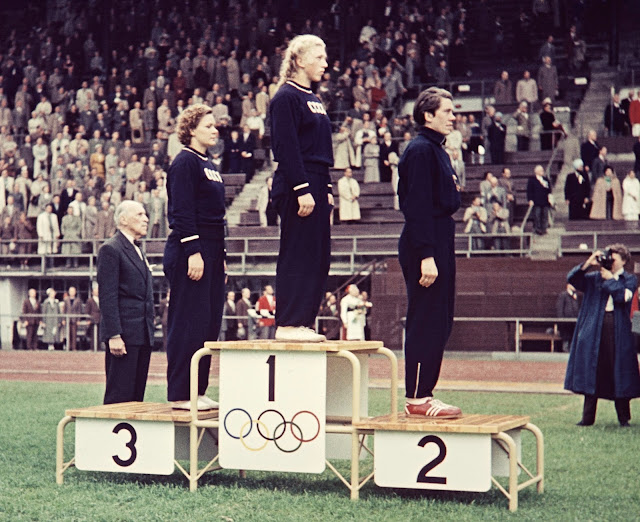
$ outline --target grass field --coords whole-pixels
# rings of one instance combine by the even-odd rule
[[[632,428],[619,429],[612,402],[601,401],[595,426],[588,428],[575,427],[581,412],[581,396],[450,392],[439,394],[442,399],[460,405],[466,413],[528,414],[545,435],[545,493],[539,496],[533,487],[520,492],[519,510],[514,514],[508,512],[506,499],[494,487],[487,493],[444,493],[382,489],[370,482],[362,489],[360,502],[350,502],[347,490],[329,470],[320,475],[247,472],[247,478],[239,479],[237,471],[225,470],[204,475],[197,492],[190,494],[186,480],[178,471],[169,477],[89,472],[69,469],[62,487],[55,484],[55,430],[66,408],[95,405],[101,402],[102,386],[81,384],[54,384],[0,381],[0,419],[0,520],[157,521],[171,520],[274,521],[415,521],[450,520],[454,521],[503,520],[583,521],[590,520],[625,521],[640,520],[640,401],[632,402]],[[373,390],[370,396],[370,414],[386,414],[387,391]],[[165,387],[149,386],[146,397],[148,401],[164,401]],[[532,466],[533,436],[524,434],[525,461]],[[72,424],[67,430],[67,453],[73,450]],[[371,461],[362,466],[371,470]]]

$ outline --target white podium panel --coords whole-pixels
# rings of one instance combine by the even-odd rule
[[[351,363],[346,359],[338,357],[327,357],[327,385],[326,412],[328,417],[335,416],[351,418],[352,414],[353,380]],[[347,460],[352,458],[351,434],[327,433],[327,459],[343,459]],[[368,417],[368,389],[369,355],[356,355],[360,363],[360,417]],[[363,460],[369,453],[362,451],[360,456]]]
[[[173,422],[139,421],[106,419],[76,418],[75,466],[82,470],[169,475],[174,472],[174,426]]]
[[[220,465],[225,468],[252,470],[321,473],[325,470],[326,368],[326,356],[325,352],[280,351],[274,352],[260,351],[222,350],[220,356],[220,388],[219,431]]]
[[[377,486],[404,488],[484,492],[491,488],[491,434],[439,433],[433,433],[402,431],[388,431],[376,430],[374,437],[374,479]]]
[[[509,477],[509,455],[502,449],[501,445],[504,446],[503,442],[495,440],[492,440],[492,476],[497,477]],[[522,459],[521,428],[514,429],[504,432],[511,437],[516,445],[517,457],[519,463]],[[517,472],[519,476],[521,471],[518,466]]]

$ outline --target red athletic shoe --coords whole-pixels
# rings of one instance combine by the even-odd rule
[[[430,398],[424,403],[419,405],[405,404],[405,413],[412,416],[420,416],[429,418],[440,419],[456,418],[462,414],[461,409],[458,407],[446,404],[436,399]]]

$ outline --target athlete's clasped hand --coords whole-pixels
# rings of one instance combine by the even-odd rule
[[[421,277],[419,281],[419,284],[424,287],[428,287],[432,285],[435,281],[438,275],[438,271],[433,257],[422,259],[421,264]]]
[[[198,281],[202,278],[204,270],[204,262],[202,256],[200,252],[197,252],[188,257],[188,272],[187,274],[190,279],[194,281]]]
[[[310,193],[308,193],[298,197],[299,208],[298,213],[299,217],[304,217],[309,216],[312,212],[315,206],[315,201],[313,197]]]

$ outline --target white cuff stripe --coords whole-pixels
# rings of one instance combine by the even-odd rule
[[[294,187],[293,190],[296,191],[301,189],[306,188],[310,186],[311,185],[307,182],[308,183],[303,183],[299,185]]]
[[[333,185],[331,184],[326,185],[330,188],[332,188]]]
[[[181,238],[181,243],[184,243],[198,239],[199,239],[199,235],[194,235],[192,236],[186,237],[182,239]]]
[[[628,302],[632,300],[633,296],[633,292],[630,291],[632,290],[626,289],[625,290],[625,302]]]

